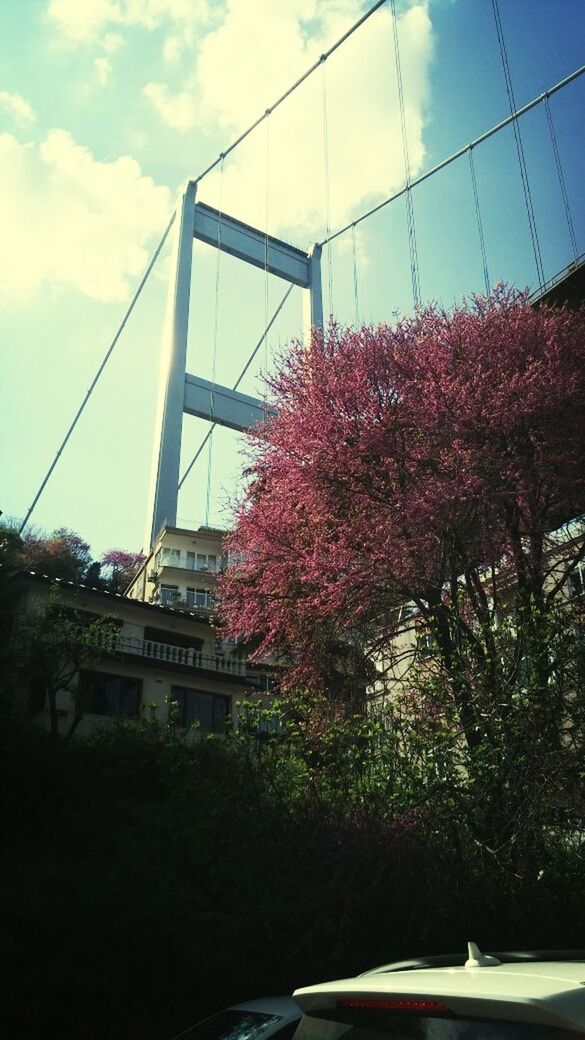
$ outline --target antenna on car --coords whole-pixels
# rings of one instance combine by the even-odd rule
[[[465,963],[465,968],[483,967],[500,965],[502,962],[496,958],[490,955],[486,955],[482,954],[477,945],[472,942],[468,942],[468,959]]]

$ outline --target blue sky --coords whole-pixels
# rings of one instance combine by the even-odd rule
[[[180,183],[198,174],[368,7],[357,0],[4,0],[0,5],[0,323],[2,407],[0,421],[1,508],[8,517],[24,515],[115,331],[126,304],[170,214]],[[199,187],[199,198],[305,248],[401,187],[404,173],[389,2],[266,122]],[[69,525],[89,540],[96,556],[110,547],[141,548],[149,477],[168,254],[163,254],[96,390],[33,515],[32,523],[45,529]],[[490,0],[397,0],[411,171],[419,174],[510,114]],[[195,246],[188,370],[232,384],[287,286],[226,256]],[[344,322],[387,320],[413,308],[404,201],[398,200],[323,251],[325,308]],[[484,285],[468,160],[463,158],[413,192],[422,298],[448,305]],[[584,63],[585,4],[580,0],[499,0],[517,105],[524,104]],[[534,286],[536,276],[512,132],[509,128],[474,152],[490,279]],[[521,124],[545,273],[550,277],[573,259],[543,106],[536,108]],[[206,451],[186,482],[178,504],[180,523],[229,523],[228,499],[237,493],[240,437],[220,429],[214,436],[210,486]],[[550,99],[579,251],[585,249],[583,77]],[[294,291],[241,389],[257,394],[260,374],[301,330],[301,290]],[[184,466],[207,430],[205,423],[184,417]],[[324,147],[325,108],[328,149]]]

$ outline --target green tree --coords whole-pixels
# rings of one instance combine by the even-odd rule
[[[40,573],[52,578],[58,578],[76,583],[81,582],[92,564],[90,546],[80,535],[65,527],[55,529],[49,536],[33,532],[27,532],[22,538],[23,556],[23,564],[26,569]]]
[[[47,698],[51,737],[55,740],[59,737],[57,706],[58,691],[68,691],[74,696],[75,706],[74,717],[64,737],[71,738],[88,708],[85,699],[77,693],[76,681],[81,669],[94,663],[111,645],[118,630],[118,624],[113,618],[105,617],[88,623],[87,614],[63,605],[59,602],[58,591],[54,588],[44,602],[33,605],[17,617],[13,630],[10,649],[15,678],[19,684],[42,691]]]

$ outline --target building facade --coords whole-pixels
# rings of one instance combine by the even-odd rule
[[[222,734],[230,718],[237,726],[238,702],[269,688],[267,671],[249,667],[235,645],[226,645],[216,638],[212,625],[212,608],[209,601],[200,608],[186,606],[184,597],[167,603],[154,593],[151,603],[134,596],[120,595],[31,573],[18,575],[19,613],[37,609],[53,594],[60,607],[83,626],[104,617],[110,622],[114,633],[88,664],[81,667],[69,686],[56,692],[59,732],[66,733],[74,719],[79,705],[84,704],[83,717],[76,730],[82,736],[116,716],[132,719],[155,717],[165,723],[171,714],[177,726],[185,731],[200,734]],[[49,729],[49,706],[42,680],[31,686],[25,684],[19,692],[22,703],[37,724]],[[179,568],[160,562],[161,577],[169,570],[172,578]],[[202,587],[212,595],[210,584],[201,582]],[[177,561],[173,555],[170,560],[173,566]]]

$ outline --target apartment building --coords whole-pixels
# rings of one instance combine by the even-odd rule
[[[204,611],[210,618],[214,608],[214,595],[217,575],[231,563],[223,544],[225,531],[203,526],[196,529],[165,527],[160,531],[147,558],[125,593],[130,599],[181,609]]]
[[[164,526],[159,533],[150,552],[125,593],[128,598],[181,611],[196,611],[213,623],[217,578],[225,569],[238,562],[238,556],[225,547],[226,530],[204,526],[195,529]],[[218,651],[240,661],[249,684],[261,692],[269,692],[273,688],[276,669],[272,661],[242,663],[236,640],[218,638],[216,645]]]
[[[80,701],[85,705],[83,718],[77,729],[78,734],[86,734],[116,715],[131,719],[153,714],[164,722],[168,717],[170,700],[176,702],[177,724],[188,732],[194,726],[200,734],[222,734],[230,717],[237,723],[237,703],[270,686],[267,674],[249,668],[240,654],[218,641],[211,625],[210,607],[182,609],[176,603],[149,602],[31,573],[18,575],[19,612],[37,608],[56,590],[58,604],[82,625],[106,617],[113,623],[115,634],[91,664],[81,668],[69,687],[58,691],[57,708],[60,732],[67,733]],[[20,690],[21,700],[36,724],[49,728],[49,717],[46,690],[41,680]]]

